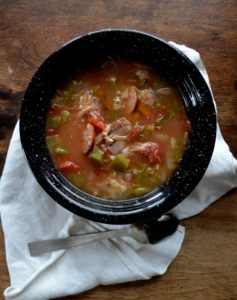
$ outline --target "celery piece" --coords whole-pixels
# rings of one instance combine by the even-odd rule
[[[70,116],[70,112],[66,110],[62,110],[60,113],[60,115],[62,123],[64,123],[69,120]]]
[[[174,102],[170,103],[170,107],[172,108],[173,112],[177,113],[178,112],[180,111],[182,106],[176,101],[172,101]]]
[[[149,137],[151,135],[152,131],[153,130],[148,129],[150,128],[145,127],[141,130],[139,138],[142,140],[145,138]]]
[[[55,129],[60,127],[62,123],[62,119],[61,116],[57,116],[51,117],[51,116],[47,118],[46,126],[47,128],[51,128]]]
[[[178,163],[181,161],[183,154],[184,150],[184,146],[182,142],[180,142],[180,141],[176,143],[175,152],[175,158]]]
[[[103,165],[104,161],[104,152],[100,149],[98,147],[94,147],[92,151],[90,152],[89,157],[91,160],[101,165]]]
[[[68,154],[68,150],[63,146],[61,140],[60,140],[58,135],[53,135],[55,136],[47,136],[46,138],[46,142],[50,153],[53,153],[63,155]]]
[[[78,82],[74,80],[72,81],[71,81],[63,91],[62,93],[64,97],[70,98],[81,89],[82,85],[82,83],[80,82]]]
[[[153,105],[153,108],[156,109],[163,107],[162,106],[162,104],[157,100],[156,100]]]
[[[46,138],[46,142],[50,152],[53,152],[56,146],[57,147],[58,147],[60,143],[60,141],[58,135],[53,135],[55,136],[47,136]]]
[[[137,197],[142,195],[146,194],[151,191],[149,188],[145,187],[137,187],[133,189],[132,194]]]
[[[110,87],[112,92],[115,93],[117,90],[117,78],[116,77],[112,77],[109,79],[110,83]]]
[[[70,174],[72,175],[67,175],[68,180],[74,185],[79,188],[83,187],[82,186],[85,182],[85,178],[80,174]]]
[[[166,86],[167,84],[164,78],[163,78],[159,76],[158,75],[154,82],[153,87],[154,89],[158,89]]]
[[[46,126],[47,128],[51,128],[55,129],[58,128],[67,121],[70,117],[70,112],[66,111],[68,110],[65,110],[61,111],[59,115],[55,116],[49,116],[47,119]]]
[[[127,169],[130,163],[130,159],[129,159],[125,156],[121,154],[117,154],[113,160],[112,159],[111,166],[112,168],[119,171],[123,171]]]
[[[74,95],[81,90],[83,86],[82,83],[74,80],[72,82],[67,85],[65,89],[61,90],[58,90],[57,92],[54,96],[52,100],[52,103],[54,103],[60,106],[65,106],[72,105],[73,101],[73,95]]]
[[[57,95],[55,95],[52,100],[52,102],[53,104],[62,105],[62,103],[64,100],[64,98]]]
[[[69,101],[67,97],[61,96],[57,96],[52,99],[52,103],[57,105],[60,106],[64,107],[65,106],[71,106],[72,102]]]
[[[152,181],[153,177],[151,176],[147,176],[149,175],[145,172],[138,172],[135,176],[136,184],[141,185],[149,185],[151,184],[153,180]]]
[[[139,162],[138,162],[136,166],[136,169],[138,173],[140,173],[144,172],[148,165],[147,163]]]
[[[65,148],[61,146],[60,147],[56,147],[54,150],[54,153],[57,154],[64,155],[68,154],[68,150]]]
[[[175,113],[173,112],[168,112],[168,113],[163,116],[162,116],[158,119],[155,121],[155,125],[158,126],[162,126],[166,124],[166,122],[173,118],[175,115]]]

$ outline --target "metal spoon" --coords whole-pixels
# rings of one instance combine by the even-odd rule
[[[125,237],[131,237],[137,241],[141,243],[150,243],[154,244],[175,232],[179,223],[178,219],[174,215],[170,214],[166,214],[161,217],[160,218],[141,225],[133,225],[120,229],[100,232],[85,234],[77,235],[64,238],[45,240],[32,242],[28,244],[29,251],[31,256],[37,256],[44,253],[78,246],[81,245],[96,241],[99,241],[112,238]]]

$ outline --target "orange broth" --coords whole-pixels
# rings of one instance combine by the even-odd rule
[[[52,158],[56,166],[71,183],[88,193],[104,199],[127,199],[146,194],[166,181],[177,168],[182,158],[187,141],[190,124],[180,96],[175,87],[156,71],[148,66],[125,60],[108,58],[105,62],[97,66],[76,73],[57,90],[51,102],[46,124],[46,141]]]

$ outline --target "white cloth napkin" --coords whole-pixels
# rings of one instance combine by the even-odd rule
[[[171,236],[154,245],[142,245],[130,238],[113,239],[81,246],[67,250],[62,250],[50,253],[37,257],[30,257],[27,246],[30,241],[67,236],[68,234],[77,232],[81,233],[102,230],[106,228],[118,228],[122,226],[107,226],[80,218],[74,215],[60,206],[47,195],[38,184],[30,171],[21,148],[19,137],[19,128],[17,123],[10,145],[0,185],[0,205],[1,219],[5,237],[6,254],[11,283],[4,293],[5,299],[12,300],[45,300],[83,292],[100,284],[106,285],[111,284],[151,278],[152,276],[164,274],[172,261],[178,253],[183,242],[185,231],[184,226],[179,226],[176,232]],[[237,162],[232,155],[218,128],[215,150],[206,174],[193,192],[179,205],[173,211],[180,219],[189,217],[199,213],[217,199],[233,188],[237,186]],[[208,76],[197,52],[189,48],[171,43],[185,53],[199,68],[208,84]]]

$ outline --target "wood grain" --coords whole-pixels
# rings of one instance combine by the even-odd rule
[[[78,0],[51,0],[47,1],[0,0],[0,170],[2,170],[12,132],[19,115],[21,101],[27,84],[37,68],[52,51],[68,40],[78,35],[103,28],[131,28],[146,31],[159,36],[166,40],[172,40],[181,44],[185,44],[198,50],[208,71],[213,91],[217,103],[219,121],[224,137],[228,143],[233,154],[237,157],[237,40],[236,36],[237,28],[237,0],[206,0],[169,0],[146,0],[92,0],[88,1]],[[182,222],[186,227],[187,231],[185,241],[180,253],[164,276],[146,281],[101,287],[76,296],[71,296],[64,299],[123,299],[153,299],[166,300],[170,299],[183,300],[190,299],[237,300],[237,212],[236,208],[237,194],[236,189],[218,201],[201,214],[197,216]],[[9,279],[6,264],[2,232],[0,238],[0,294],[9,284]]]

